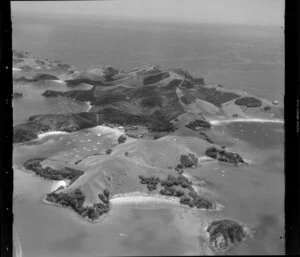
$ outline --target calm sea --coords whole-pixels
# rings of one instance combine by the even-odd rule
[[[22,16],[15,14],[13,18],[13,48],[32,52],[35,56],[61,60],[82,69],[94,64],[109,64],[126,71],[145,64],[158,64],[167,69],[172,68],[181,68],[186,69],[195,76],[203,76],[207,83],[220,84],[230,88],[245,89],[260,96],[272,99],[283,99],[284,91],[284,34],[281,28],[273,27],[230,25],[192,24],[183,24],[133,21],[127,20],[110,20],[102,18],[90,20],[81,18],[76,20],[68,18],[30,17]]]

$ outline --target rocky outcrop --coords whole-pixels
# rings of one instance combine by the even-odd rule
[[[214,221],[208,226],[207,231],[209,234],[209,245],[211,249],[217,253],[224,253],[230,249],[243,241],[247,236],[247,234],[244,227],[238,223],[234,221],[225,219],[226,220],[222,220]]]
[[[240,105],[245,106],[250,108],[253,107],[260,107],[262,105],[262,101],[261,100],[254,97],[242,97],[237,99],[236,98],[235,103],[236,105]]]
[[[35,158],[27,161],[22,165],[27,169],[32,171],[36,174],[46,179],[53,180],[62,180],[66,179],[69,180],[74,181],[80,176],[84,174],[84,172],[80,170],[73,169],[69,167],[65,167],[61,169],[57,170],[54,169],[50,167],[42,167],[41,163],[46,159],[43,158]]]
[[[208,157],[213,158],[219,161],[224,162],[236,164],[241,163],[245,163],[242,157],[237,153],[227,151],[224,149],[218,149],[215,147],[211,147],[207,149],[205,153]]]
[[[197,120],[193,121],[186,125],[186,127],[191,129],[195,131],[199,131],[202,128],[211,128],[211,124],[208,122],[204,120]]]

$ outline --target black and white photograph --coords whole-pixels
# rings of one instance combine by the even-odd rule
[[[11,1],[12,51],[12,66],[13,150],[12,157],[13,179],[13,257],[58,257],[228,255],[285,255],[285,155],[284,137],[285,55],[285,1],[280,0],[100,0],[96,1]]]

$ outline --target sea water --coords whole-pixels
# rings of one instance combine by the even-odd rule
[[[75,66],[79,69],[84,69],[91,65],[98,64],[110,64],[114,67],[127,71],[144,65],[157,64],[166,69],[175,68],[182,68],[188,70],[192,75],[203,77],[208,84],[221,84],[229,88],[242,89],[266,98],[283,100],[284,90],[284,33],[280,28],[274,27],[233,25],[223,24],[218,25],[210,24],[189,23],[183,24],[144,21],[112,20],[100,18],[93,20],[81,18],[70,20],[66,16],[58,19],[47,17],[31,17],[15,13],[13,23],[13,47],[18,50],[23,50],[31,52],[38,58],[57,59]]]

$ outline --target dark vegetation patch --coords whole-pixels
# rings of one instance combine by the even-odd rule
[[[208,136],[203,132],[199,132],[200,136],[208,142],[212,144],[214,144],[214,141]]]
[[[208,122],[204,120],[196,120],[194,121],[193,121],[186,125],[186,127],[191,129],[195,131],[197,131],[201,129],[202,128],[211,128],[211,124]]]
[[[70,87],[74,87],[78,85],[83,83],[88,84],[94,86],[110,86],[112,85],[101,81],[96,81],[84,78],[79,78],[77,79],[73,79],[65,80],[66,84]]]
[[[224,252],[228,250],[234,246],[239,243],[246,237],[246,233],[244,232],[244,228],[238,223],[234,221],[230,220],[221,220],[217,221],[213,221],[209,226],[206,231],[209,233],[209,240],[210,246],[214,251],[219,252]]]
[[[166,87],[167,88],[173,89],[174,88],[178,86],[179,86],[182,81],[181,79],[172,79],[174,80],[170,81]]]
[[[182,84],[181,85],[182,89],[183,88],[189,89],[194,88],[195,83],[192,81],[188,80],[184,80]]]
[[[190,191],[188,196],[182,196],[180,199],[180,203],[184,205],[188,205],[190,207],[195,207],[201,209],[213,209],[213,203],[206,199],[198,195],[196,192],[192,191]]]
[[[240,95],[234,93],[228,92],[223,92],[218,90],[214,88],[210,88],[202,87],[197,91],[197,97],[201,99],[211,103],[219,107],[224,103],[236,98],[240,97]]]
[[[13,98],[19,98],[23,97],[23,94],[18,92],[14,92],[13,94]]]
[[[113,150],[109,148],[109,149],[106,150],[106,154],[109,155],[110,155],[112,151]]]
[[[160,81],[169,77],[170,76],[168,72],[161,72],[159,73],[154,75],[150,75],[150,76],[144,78],[143,83],[144,85],[148,85],[156,83]]]
[[[120,144],[124,143],[126,140],[127,139],[126,136],[122,135],[118,137],[117,142]]]
[[[240,105],[248,107],[260,107],[262,105],[262,101],[261,100],[254,97],[242,97],[240,98],[236,100],[235,99],[235,104],[238,105]]]
[[[148,125],[147,127],[150,132],[172,132],[176,130],[176,128],[173,123],[172,123],[168,121],[161,120],[161,121],[157,119]]]
[[[148,178],[143,176],[139,176],[140,182],[142,184],[146,184],[149,191],[153,191],[157,189],[157,185],[160,181],[161,180],[157,177],[150,177]]]
[[[149,191],[156,190],[158,185],[162,187],[159,191],[160,194],[163,195],[175,197],[180,197],[180,202],[181,204],[203,209],[211,209],[214,207],[212,202],[198,195],[195,191],[192,186],[192,182],[185,177],[181,175],[176,177],[172,175],[168,175],[166,179],[160,179],[157,177],[148,177],[139,176],[140,182],[142,184],[146,184]]]
[[[46,159],[40,158],[35,158],[27,161],[22,165],[27,169],[32,171],[36,174],[46,179],[53,180],[62,180],[67,179],[72,181],[72,182],[76,180],[79,177],[85,173],[83,171],[74,169],[67,167],[62,168],[58,170],[53,169],[50,167],[44,167],[44,169],[40,163]]]
[[[151,96],[149,97],[143,98],[140,103],[142,106],[143,107],[149,108],[153,108],[157,106],[160,107],[162,107],[162,99],[160,97],[156,96]]]
[[[219,161],[224,162],[236,164],[241,163],[245,163],[242,157],[237,153],[227,151],[223,149],[218,149],[214,147],[211,147],[206,150],[205,154],[209,157],[213,158]]]
[[[43,94],[42,92],[42,96],[47,97],[56,97],[60,96],[63,97],[67,97],[75,99],[81,101],[89,101],[93,102],[94,99],[92,90],[72,90],[63,92],[61,91],[46,90]]]
[[[198,163],[198,158],[193,154],[189,153],[188,155],[181,155],[180,160],[180,161],[182,165],[182,166],[186,168],[197,167]]]
[[[91,206],[83,206],[84,200],[85,202],[85,197],[81,189],[77,188],[72,191],[70,191],[66,193],[61,192],[59,193],[53,192],[49,194],[47,194],[46,200],[60,205],[61,206],[69,207],[71,208],[76,212],[83,217],[87,217],[91,220],[93,221],[98,219],[103,214],[108,212],[110,207],[109,202],[109,197],[110,193],[106,188],[103,193],[104,194],[99,194],[98,196],[102,203],[96,203]]]
[[[59,78],[53,75],[47,74],[39,74],[35,75],[32,79],[32,81],[36,81],[47,80],[59,80]]]
[[[270,106],[265,106],[264,109],[264,111],[268,111],[272,109],[271,108]]]

